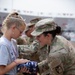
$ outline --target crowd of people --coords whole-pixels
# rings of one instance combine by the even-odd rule
[[[22,17],[18,12],[11,12],[13,13],[9,13],[5,19],[2,24],[2,28],[1,30],[3,34],[0,39],[1,40],[0,43],[0,75],[16,75],[18,74],[17,69],[17,65],[26,63],[30,63],[30,61],[33,61],[38,63],[34,65],[37,65],[37,73],[33,74],[32,73],[26,66],[22,67],[21,68],[19,72],[20,75],[22,74],[25,75],[74,75],[75,73],[75,49],[69,40],[68,40],[62,36],[61,35],[61,28],[60,26],[56,24],[55,20],[52,18],[44,18],[46,19],[38,18],[33,19],[28,23],[26,23]],[[23,33],[25,36],[26,37],[21,37],[22,35]],[[31,63],[32,65],[34,64],[32,63]]]

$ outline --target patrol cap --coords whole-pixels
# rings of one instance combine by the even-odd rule
[[[36,18],[31,20],[30,19],[30,23],[27,23],[27,27],[25,31],[26,31],[30,28],[29,27],[34,25],[40,20],[42,19],[40,18]]]
[[[43,19],[36,23],[34,31],[30,34],[33,36],[37,36],[43,33],[43,32],[55,30],[57,25],[54,21],[54,19],[52,18],[46,18],[48,19]]]
[[[27,26],[31,26],[36,24],[37,22],[41,20],[41,18],[36,18],[29,21],[31,22],[27,24]]]
[[[26,26],[25,32],[29,30],[30,27],[35,25],[35,23],[27,23]]]
[[[37,18],[30,20],[30,23],[35,23],[35,24],[42,19],[38,17],[39,18]]]
[[[27,27],[35,25],[34,23],[27,23]]]

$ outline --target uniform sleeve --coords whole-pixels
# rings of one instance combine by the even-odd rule
[[[67,53],[66,55],[67,51],[66,53],[65,48],[64,50],[63,48],[55,52],[49,54],[49,55],[46,60],[41,61],[43,62],[38,63],[39,71],[41,75],[48,75],[46,74],[53,75],[63,75],[64,67],[63,68],[63,64],[62,60],[63,62],[66,58],[67,61]]]
[[[39,46],[37,45],[39,45],[35,40],[32,44],[28,45],[18,45],[18,48],[20,57],[29,59],[35,61],[37,61],[38,63],[39,59],[39,55],[38,52]]]
[[[41,75],[63,75],[63,70],[64,72],[63,65],[60,59],[56,58],[51,56],[52,57],[48,56],[50,57],[45,60],[39,63],[38,62],[39,71]]]
[[[0,65],[7,65],[9,57],[8,51],[6,47],[3,45],[1,45],[0,48]]]
[[[20,53],[35,53],[40,47],[39,48],[39,43],[36,41],[35,41],[29,45],[17,45],[18,49]]]

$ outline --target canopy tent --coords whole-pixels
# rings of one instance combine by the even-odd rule
[[[25,15],[34,16],[49,17],[57,17],[61,18],[59,17],[66,18],[75,18],[75,7],[74,9],[75,5],[75,0],[0,0],[0,12],[3,12],[8,13],[12,11],[13,10],[17,10],[20,14]]]

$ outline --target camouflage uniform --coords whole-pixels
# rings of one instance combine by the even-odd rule
[[[38,55],[38,51],[37,53],[39,47],[39,43],[36,41],[35,41],[30,45],[18,45],[19,54],[20,54],[22,58],[26,58],[32,60],[39,61]]]
[[[61,36],[57,36],[52,40],[52,44],[51,42],[50,46],[48,46],[48,50],[46,51],[42,51],[40,50],[39,52],[40,58],[42,61],[38,63],[38,66],[40,75],[75,75],[75,50],[72,44],[67,40],[63,37]],[[37,23],[36,22],[35,29],[31,34],[34,36],[37,36],[43,33],[44,32],[51,31],[56,29],[56,24],[55,24],[53,19],[46,19],[42,20]],[[46,57],[45,58],[47,59],[42,60],[42,58],[46,53]]]
[[[36,18],[31,20],[30,19],[30,23],[27,23],[27,28],[26,26],[25,34],[31,27],[35,26],[36,23],[40,20],[42,19],[40,18]],[[32,37],[28,37],[26,38],[28,42],[27,44],[31,44],[35,39],[35,37],[33,35]]]
[[[39,60],[38,52],[37,51],[39,48],[40,47],[38,41],[35,40],[35,37],[31,36],[33,37],[29,37],[25,38],[27,39],[27,45],[18,45],[18,49],[21,57],[24,58],[31,59],[29,60],[34,60],[38,62]],[[36,25],[34,24],[42,18],[37,18],[32,20],[31,19],[30,23],[27,24],[27,28],[26,28],[25,32],[29,30],[30,27]]]
[[[27,37],[28,39],[27,43],[28,42],[27,44],[30,45],[35,39],[35,37],[30,37],[32,38]]]

